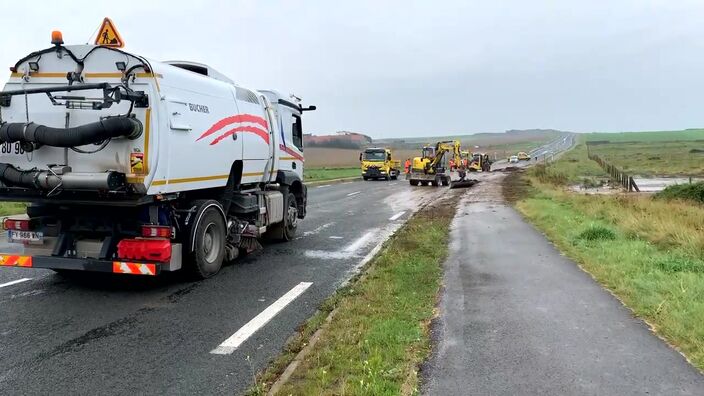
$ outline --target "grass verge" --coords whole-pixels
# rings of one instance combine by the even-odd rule
[[[2,202],[0,205],[0,216],[5,216],[9,215],[22,214],[26,212],[26,203],[8,202]]]
[[[430,353],[429,326],[441,280],[442,262],[446,256],[450,222],[454,216],[457,193],[446,200],[421,210],[387,242],[382,250],[368,265],[362,274],[326,301],[316,315],[308,321],[269,368],[258,376],[256,387],[251,390],[250,394],[263,394],[305,345],[310,337],[324,322],[330,312],[336,310],[317,342],[301,362],[279,393],[285,395],[313,394],[317,395],[340,394],[362,394],[385,395],[410,394],[417,392],[417,367]]]
[[[553,184],[542,182],[529,172],[519,186],[523,194],[514,204],[522,214],[544,232],[551,241],[617,296],[640,317],[644,318],[656,332],[686,355],[700,370],[704,369],[704,300],[704,231],[701,226],[704,221],[704,208],[681,201],[656,200],[640,196],[587,196],[570,193]],[[506,181],[515,184],[518,179],[514,178]],[[554,165],[560,170],[561,162]]]
[[[359,167],[346,167],[342,168],[320,168],[304,169],[304,177],[305,181],[318,181],[331,180],[349,177],[361,177],[361,171]]]

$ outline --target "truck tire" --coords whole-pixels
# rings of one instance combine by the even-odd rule
[[[367,176],[363,176],[363,180],[366,181],[370,180],[369,179]]]
[[[413,186],[418,186],[419,182],[420,181],[416,180],[410,179],[412,180],[409,180],[410,185]]]
[[[428,185],[428,181],[420,181],[420,183],[422,186],[426,186]]]
[[[270,238],[277,241],[286,242],[293,240],[295,237],[297,226],[298,210],[295,195],[288,192],[288,188],[281,191],[283,192],[285,197],[284,206],[285,209],[283,221],[272,225],[269,230]]]
[[[192,276],[198,279],[206,279],[218,273],[222,266],[226,250],[226,225],[222,215],[220,204],[212,200],[201,200],[193,202],[193,206],[197,207],[195,219],[191,226],[189,244],[189,248],[193,245],[193,250],[189,252],[188,259],[185,266]]]
[[[435,179],[431,181],[430,180],[430,184],[432,187],[436,187],[440,185],[438,184],[440,184],[438,179],[437,178]]]
[[[442,181],[442,186],[449,186],[450,184],[450,178],[443,178]]]
[[[391,180],[397,180],[398,178],[398,174],[397,172],[395,173],[391,176]]]

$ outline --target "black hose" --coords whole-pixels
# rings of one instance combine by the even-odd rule
[[[38,170],[20,171],[10,164],[4,163],[0,163],[0,181],[13,186],[29,188],[37,188],[37,177],[40,171]]]
[[[122,117],[112,117],[93,123],[67,128],[55,128],[33,123],[5,123],[0,126],[0,142],[27,142],[56,147],[73,147],[99,143],[111,138],[125,137],[133,139],[139,136],[142,131],[141,123],[134,118]]]

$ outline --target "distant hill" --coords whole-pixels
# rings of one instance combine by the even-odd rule
[[[307,147],[333,148],[348,149],[359,149],[372,143],[372,138],[366,135],[360,133],[347,131],[340,131],[332,135],[322,135],[304,134],[303,138],[304,146]]]
[[[463,146],[478,146],[483,147],[488,146],[492,147],[497,146],[516,144],[527,142],[542,142],[547,141],[568,132],[551,129],[529,129],[527,130],[510,130],[500,133],[480,133],[468,135],[435,136],[429,137],[413,137],[382,139],[377,139],[373,140],[373,145],[383,145],[400,148],[414,148],[421,144],[426,144],[444,140],[459,140]]]

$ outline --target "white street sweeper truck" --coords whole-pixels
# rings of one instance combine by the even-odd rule
[[[240,253],[259,248],[262,236],[286,242],[294,237],[298,221],[306,216],[307,191],[303,179],[302,113],[316,107],[303,107],[295,96],[283,96],[274,90],[256,90],[244,88],[205,64],[178,61],[158,62],[113,47],[98,45],[64,45],[60,33],[53,32],[52,47],[29,54],[12,66],[10,79],[0,93],[0,201],[28,202],[26,215],[4,219],[8,241],[0,242],[0,252],[0,266],[46,268],[61,271],[79,270],[155,276],[163,271],[185,270],[202,279],[218,273],[223,263],[235,259]]]

